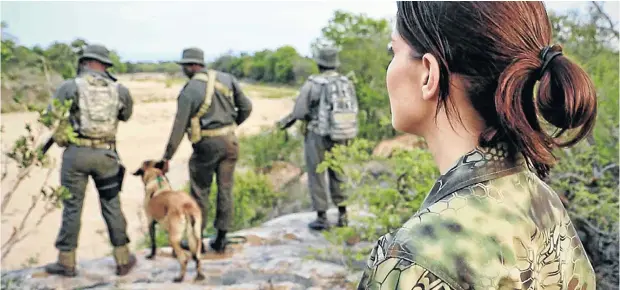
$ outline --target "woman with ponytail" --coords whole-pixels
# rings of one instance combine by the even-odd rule
[[[540,179],[547,176],[555,161],[552,153],[555,148],[573,145],[586,137],[593,128],[596,114],[596,93],[590,78],[582,69],[563,54],[561,46],[552,43],[552,30],[543,2],[398,2],[397,20],[391,43],[393,57],[387,72],[387,83],[392,113],[392,124],[396,130],[424,137],[442,174],[417,212],[401,228],[380,238],[369,259],[358,289],[596,289],[594,271],[559,196]]]

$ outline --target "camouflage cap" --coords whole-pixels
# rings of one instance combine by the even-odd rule
[[[109,56],[110,52],[105,46],[97,44],[93,44],[85,47],[80,56],[78,60],[79,61],[83,59],[93,59],[101,62],[109,66],[113,66],[113,62],[111,60]]]
[[[181,60],[177,61],[177,63],[182,65],[185,64],[198,64],[205,65],[204,58],[204,52],[199,48],[191,47],[193,48],[187,48],[183,50]]]
[[[340,63],[339,61],[338,54],[339,52],[337,48],[331,47],[322,47],[324,48],[319,48],[314,58],[317,64],[328,68],[335,68],[339,67]]]

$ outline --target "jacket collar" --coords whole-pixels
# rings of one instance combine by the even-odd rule
[[[439,177],[431,190],[423,202],[419,211],[424,210],[430,206],[456,191],[475,184],[499,178],[519,172],[527,169],[525,158],[520,154],[516,154],[516,158],[509,155],[508,145],[501,143],[495,146],[483,148],[479,147],[461,157],[456,164],[456,165],[443,175]]]
[[[101,76],[108,79],[115,81],[117,81],[117,79],[107,71],[101,72],[102,71],[93,70],[87,67],[84,67],[79,70],[78,76],[84,76],[88,74],[93,75]]]

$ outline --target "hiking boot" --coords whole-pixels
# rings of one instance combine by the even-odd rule
[[[215,252],[220,254],[225,252],[227,242],[225,238],[220,240],[216,239],[214,240],[209,242],[209,244],[210,248],[214,250]]]
[[[129,273],[132,268],[136,265],[137,261],[136,256],[130,253],[129,249],[126,244],[125,246],[116,247],[113,249],[113,253],[114,259],[117,265],[117,269],[116,274],[119,276],[123,276]]]
[[[183,240],[180,242],[180,246],[183,250],[190,251],[190,249],[189,244],[187,240]],[[206,249],[204,243],[204,242],[201,241],[201,254],[205,254],[206,253]],[[173,250],[173,254],[175,258],[176,256],[176,254]]]
[[[76,256],[75,251],[60,251],[58,257],[58,261],[54,263],[45,266],[45,271],[50,274],[55,275],[60,275],[68,277],[73,277],[77,276],[76,265],[75,266]]]
[[[337,227],[347,227],[348,225],[348,220],[346,212],[345,214],[340,214],[338,220]]]
[[[313,230],[320,231],[326,230],[330,228],[329,224],[326,217],[318,217],[316,220],[308,224],[308,227]]]

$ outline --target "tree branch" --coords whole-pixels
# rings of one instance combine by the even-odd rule
[[[617,39],[620,39],[620,32],[617,31],[613,22],[607,13],[604,12],[602,7],[599,3],[595,1],[591,1],[594,6],[598,12],[609,24],[609,29],[614,35]]]

